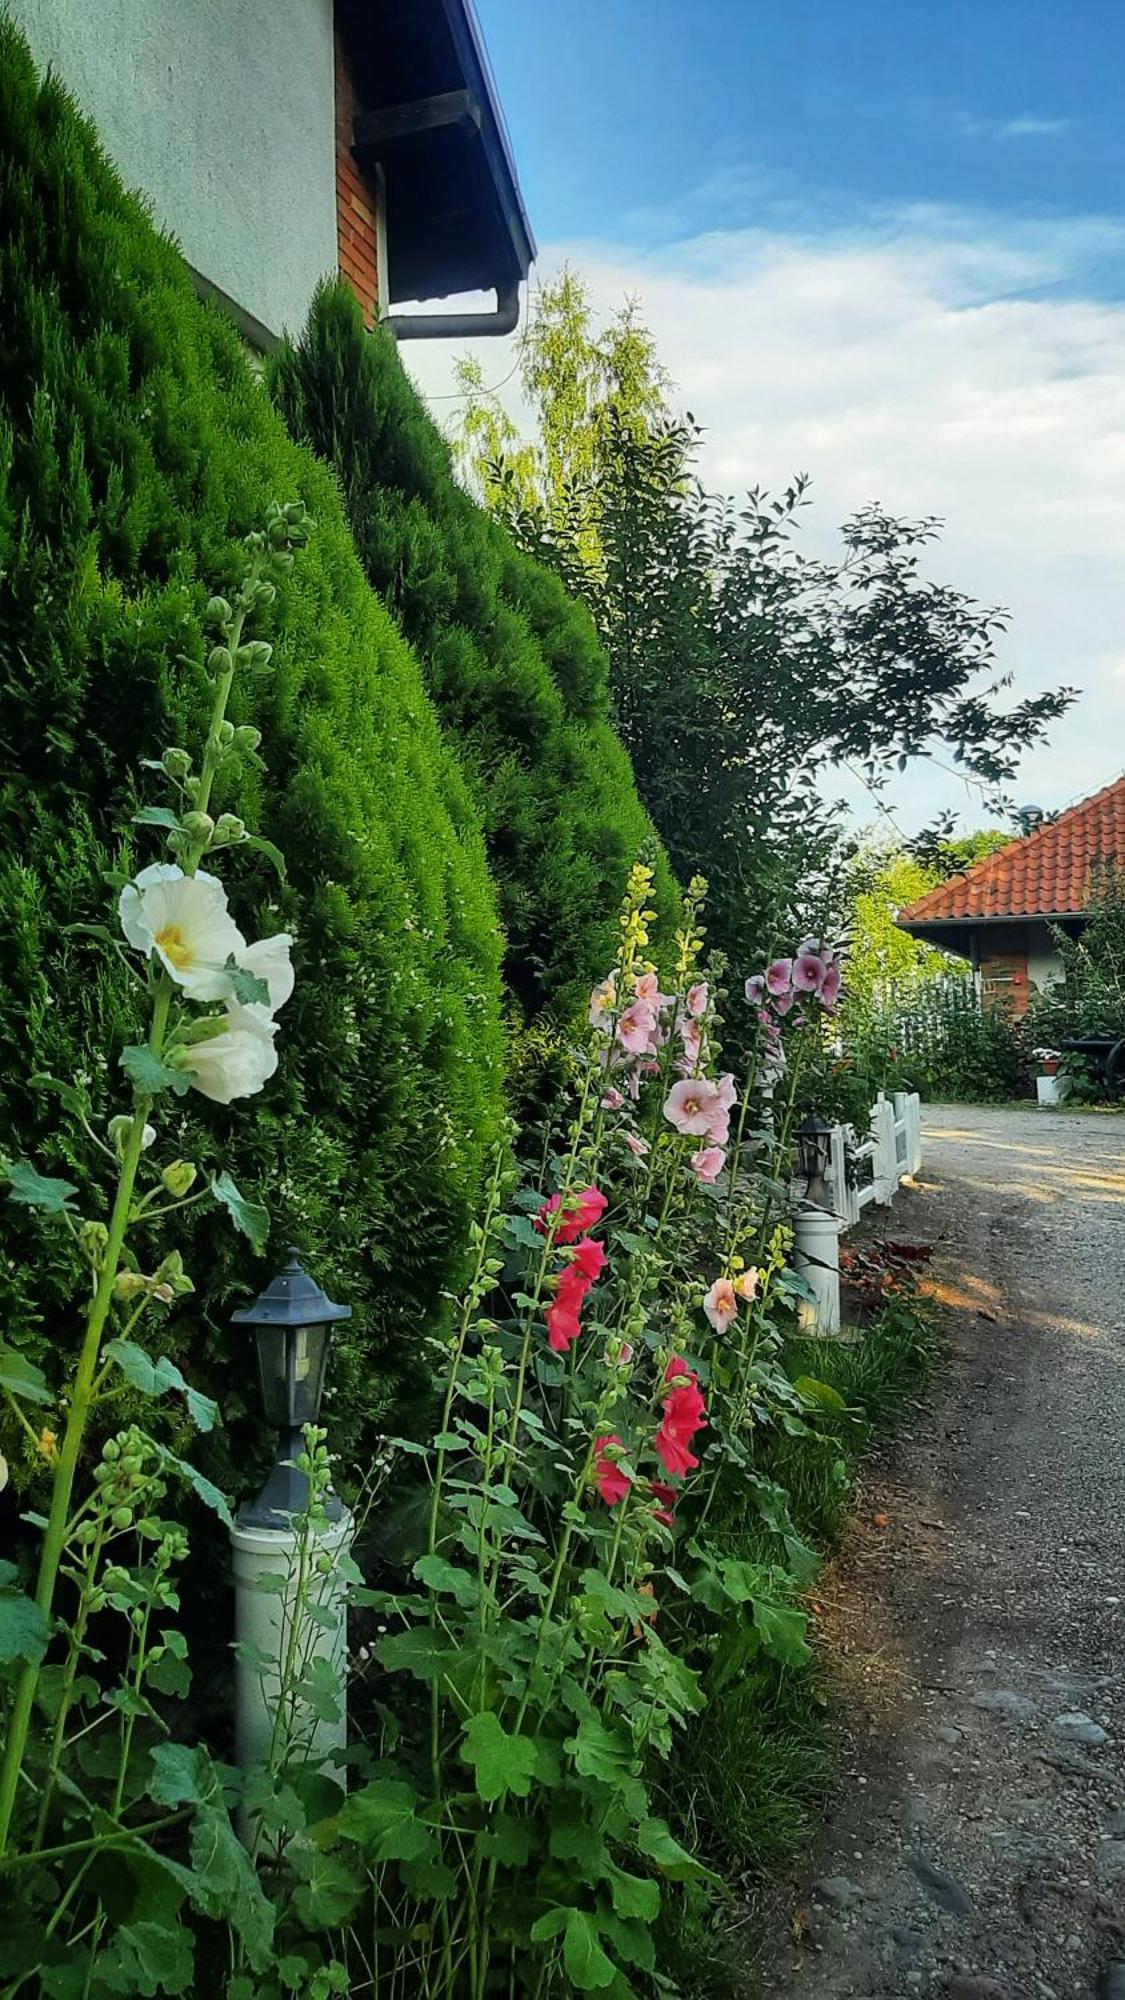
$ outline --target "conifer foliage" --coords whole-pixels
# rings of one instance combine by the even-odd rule
[[[611,724],[606,660],[587,614],[547,569],[516,548],[506,529],[476,504],[454,481],[450,451],[406,377],[389,333],[365,333],[358,308],[345,286],[331,283],[316,298],[303,339],[273,359],[272,388],[292,428],[335,465],[361,560],[419,655],[432,699],[462,755],[482,820],[508,942],[505,975],[526,1017],[549,1005],[562,1014],[604,973],[616,946],[614,913],[637,853],[648,851],[656,864],[654,894],[661,916],[670,916],[677,896],[662,849],[637,794],[630,761]]]
[[[198,302],[182,259],[120,183],[87,124],[55,80],[39,80],[21,36],[0,21],[0,909],[0,1147],[35,1155],[38,1135],[56,1127],[35,1076],[47,1073],[86,1100],[95,1132],[121,1104],[125,1084],[93,1052],[121,1043],[130,1006],[128,971],[70,927],[103,918],[112,906],[108,870],[161,858],[158,833],[139,827],[132,853],[110,851],[110,828],[147,796],[142,757],[178,736],[203,672],[197,635],[206,586],[233,573],[239,538],[261,522],[270,500],[304,500],[315,523],[312,541],[278,591],[270,668],[246,690],[242,715],[262,730],[268,784],[252,771],[215,803],[252,821],[290,858],[285,884],[260,852],[239,864],[231,905],[248,928],[293,931],[298,978],[284,1060],[254,1117],[229,1134],[237,1180],[265,1197],[275,1219],[267,1259],[298,1242],[329,1291],[356,1309],[335,1368],[343,1447],[386,1398],[379,1371],[411,1357],[457,1271],[484,1160],[501,1128],[500,936],[479,821],[455,753],[444,742],[412,654],[364,579],[330,473],[289,437],[230,325]],[[177,1313],[178,1339],[193,1342],[193,1371],[226,1393],[228,1417],[253,1373],[249,1354],[233,1357],[228,1311],[269,1273],[239,1244],[201,1220],[190,1262],[207,1279],[198,1314]],[[9,1257],[0,1269],[4,1337],[49,1364],[52,1322],[73,1294],[68,1259],[45,1265],[9,1209]],[[218,1149],[194,1112],[181,1149],[205,1166]],[[39,1161],[47,1173],[75,1164],[47,1151]]]

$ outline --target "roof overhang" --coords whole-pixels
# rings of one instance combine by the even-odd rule
[[[951,918],[911,918],[903,914],[896,918],[896,925],[912,936],[964,957],[972,956],[972,938],[982,928],[1045,925],[1073,926],[1086,924],[1087,918],[1085,912],[1018,912],[1004,915],[966,916]]]
[[[503,116],[472,0],[337,0],[337,18],[348,52],[358,102],[353,140],[357,161],[369,176],[378,167],[384,179],[388,299],[393,303],[484,291],[510,292],[525,277],[536,252]]]

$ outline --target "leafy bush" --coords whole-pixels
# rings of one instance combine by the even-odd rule
[[[897,1007],[871,1013],[848,1033],[848,1055],[858,1071],[877,1081],[876,1088],[917,1090],[925,1101],[998,1102],[1027,1093],[1025,1036],[1004,1009],[983,1007],[973,981],[933,979]]]
[[[239,1132],[231,1164],[239,1179],[267,1190],[277,1220],[270,1258],[291,1238],[312,1253],[328,1289],[357,1309],[341,1346],[339,1440],[345,1450],[386,1395],[378,1370],[403,1367],[458,1271],[483,1165],[501,1123],[500,941],[478,820],[454,753],[443,742],[414,659],[361,573],[331,474],[288,436],[229,323],[197,302],[184,262],[122,185],[59,83],[38,80],[21,36],[0,22],[0,817],[2,1132],[33,1150],[46,1127],[35,1071],[83,1084],[97,1120],[113,1107],[121,1079],[101,1051],[128,1039],[129,974],[70,928],[104,906],[104,872],[131,859],[112,832],[137,803],[142,751],[180,739],[203,680],[203,577],[222,585],[238,571],[240,536],[260,522],[270,498],[304,500],[317,526],[312,545],[278,587],[270,671],[233,699],[232,718],[259,724],[273,783],[251,770],[219,780],[217,809],[242,812],[291,858],[284,888],[260,852],[240,867],[231,902],[246,930],[291,929],[299,978],[289,1026],[291,1057],[266,1091],[261,1118]],[[230,1349],[227,1313],[267,1272],[202,1222],[184,1221],[178,1241],[207,1274],[206,1299],[177,1334],[236,1414],[248,1367],[215,1365]],[[14,1228],[0,1275],[0,1301],[9,1338],[51,1368],[59,1315],[75,1298],[70,1266]],[[206,1165],[216,1154],[212,1119],[185,1117],[180,1148]],[[61,1144],[47,1170],[75,1165]]]
[[[1032,996],[1025,1023],[1031,1043],[1059,1048],[1066,1039],[1088,1036],[1125,1037],[1125,873],[1108,874],[1090,905],[1088,925],[1077,940],[1056,929],[1055,941],[1062,962],[1061,977]],[[1068,1072],[1074,1067],[1074,1058],[1067,1059]]]
[[[294,432],[330,460],[339,475],[346,509],[368,577],[394,611],[419,657],[442,721],[461,751],[482,821],[508,942],[506,977],[526,1016],[553,1002],[564,1013],[606,969],[615,948],[614,912],[636,853],[649,849],[656,863],[655,900],[661,915],[671,915],[676,894],[663,854],[636,793],[630,761],[610,724],[606,663],[587,614],[540,564],[518,552],[507,531],[455,484],[449,450],[404,373],[391,335],[365,332],[358,306],[345,285],[322,288],[300,344],[284,348],[270,366],[271,387]]]

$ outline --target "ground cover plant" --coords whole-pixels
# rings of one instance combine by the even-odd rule
[[[500,935],[476,809],[427,698],[416,661],[362,577],[331,474],[289,437],[227,321],[197,301],[183,260],[121,183],[58,82],[38,79],[17,30],[0,23],[0,891],[6,919],[0,950],[0,1144],[51,1142],[46,1171],[67,1174],[79,1163],[34,1077],[47,1072],[77,1087],[99,1127],[116,1099],[105,1043],[126,1039],[130,988],[122,966],[73,929],[97,910],[102,876],[139,851],[129,815],[143,794],[141,759],[156,744],[181,745],[206,675],[200,619],[210,589],[228,590],[239,571],[242,541],[275,497],[304,499],[318,528],[300,563],[276,584],[270,667],[235,685],[231,721],[260,731],[270,782],[250,759],[217,779],[216,808],[249,821],[289,858],[282,883],[264,847],[242,862],[231,895],[244,928],[292,931],[297,968],[292,1059],[268,1085],[259,1117],[233,1134],[235,1172],[270,1185],[279,1238],[316,1243],[322,1275],[356,1310],[341,1352],[341,1438],[364,1436],[416,1353],[416,1328],[441,1316],[444,1290],[459,1280],[468,1225],[503,1118]],[[207,1256],[209,1288],[173,1337],[236,1420],[242,1371],[229,1368],[226,1316],[264,1275],[246,1244],[214,1240],[194,1208],[175,1220],[184,1259]],[[6,1337],[50,1373],[58,1361],[50,1326],[75,1300],[71,1268],[14,1217],[0,1284]],[[218,1150],[217,1124],[195,1100],[183,1144],[202,1163]],[[213,1439],[216,1473],[245,1466],[245,1435],[232,1457]]]
[[[365,329],[356,299],[340,282],[321,290],[299,343],[284,346],[270,363],[270,387],[294,433],[330,461],[339,477],[348,517],[368,578],[392,610],[420,660],[432,699],[464,763],[484,831],[507,940],[506,979],[524,1019],[549,1006],[562,1018],[579,1002],[614,946],[612,918],[635,855],[648,848],[654,865],[653,902],[665,920],[674,912],[676,892],[656,834],[638,798],[630,761],[611,725],[607,662],[583,607],[455,482],[449,449],[402,367],[392,335]]]

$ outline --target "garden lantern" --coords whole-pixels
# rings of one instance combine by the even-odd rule
[[[820,1208],[830,1211],[834,1208],[833,1198],[825,1177],[831,1165],[832,1126],[814,1112],[807,1115],[795,1131],[798,1171],[805,1184],[805,1199]]]
[[[284,1268],[253,1304],[232,1314],[232,1323],[254,1328],[261,1393],[266,1420],[280,1432],[276,1461],[259,1496],[240,1510],[240,1522],[251,1528],[286,1529],[307,1504],[307,1479],[294,1462],[304,1449],[303,1427],[318,1422],[332,1323],[351,1317],[351,1308],[333,1303],[302,1267],[296,1249],[290,1248]],[[329,1519],[340,1519],[340,1502],[331,1495],[328,1504]]]

